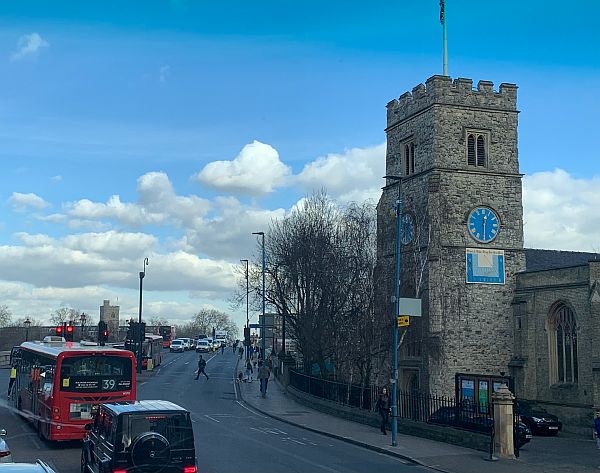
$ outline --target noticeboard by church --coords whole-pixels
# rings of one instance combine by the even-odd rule
[[[494,284],[505,284],[505,266],[504,251],[500,250],[476,248],[466,248],[466,283]]]

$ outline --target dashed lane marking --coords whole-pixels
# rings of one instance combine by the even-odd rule
[[[203,415],[209,419],[214,421],[215,422],[220,423],[220,421],[209,415]]]

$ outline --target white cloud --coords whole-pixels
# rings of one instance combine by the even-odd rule
[[[167,81],[168,75],[169,77],[171,67],[168,65],[164,65],[160,68],[159,75],[159,81],[163,83]]]
[[[88,286],[103,285],[126,289],[135,289],[138,285],[138,275],[144,256],[150,259],[149,274],[144,286],[150,291],[203,291],[206,297],[227,296],[235,283],[231,264],[219,259],[203,259],[193,254],[180,250],[167,253],[159,252],[157,237],[142,233],[124,233],[111,231],[103,233],[87,233],[68,236],[58,239],[42,234],[15,233],[21,246],[0,246],[0,267],[4,268],[2,278],[7,281],[20,282],[38,287],[73,288]]]
[[[59,182],[62,181],[63,177],[60,175],[56,175],[52,177],[51,176],[51,180],[55,182]]]
[[[296,182],[308,191],[318,190],[322,188],[326,189],[329,195],[345,202],[372,199],[376,201],[379,197],[384,183],[382,177],[385,173],[385,157],[386,147],[384,143],[373,147],[365,148],[352,148],[341,154],[334,153],[318,158],[314,161],[307,164],[296,178]]]
[[[46,222],[57,223],[61,223],[65,221],[67,217],[63,214],[53,213],[55,214],[43,215],[36,215],[35,218],[40,221]]]
[[[48,207],[49,205],[46,201],[37,195],[33,193],[28,193],[26,194],[17,192],[13,192],[9,199],[9,203],[13,206],[14,211],[22,212],[26,211],[30,207],[37,209],[42,209]]]
[[[11,56],[11,61],[16,61],[25,58],[25,57],[37,54],[42,48],[50,47],[50,44],[45,40],[37,33],[33,31],[33,33],[24,35],[20,37],[17,43],[17,50]]]
[[[576,179],[560,168],[550,172],[542,172],[524,177],[523,186],[524,228],[525,246],[532,248],[584,251],[600,251],[600,215],[597,210],[600,206],[600,175],[587,179]]]
[[[252,232],[266,230],[273,219],[280,218],[285,214],[285,210],[280,208],[271,210],[243,205],[236,199],[231,197],[227,198],[222,197],[215,200],[216,215],[211,218],[207,218],[197,222],[193,227],[188,228],[183,239],[179,243],[182,248],[215,257],[228,259],[236,261],[241,257],[246,257],[252,252],[255,246],[255,242],[252,236]]]
[[[137,203],[123,203],[118,195],[111,196],[106,203],[94,202],[87,199],[82,199],[76,202],[66,204],[65,207],[69,216],[82,221],[79,225],[88,226],[89,221],[93,221],[105,219],[113,219],[125,225],[136,227],[151,224],[160,225],[171,223],[178,225],[190,225],[195,220],[206,214],[210,208],[209,201],[196,196],[177,196],[167,175],[162,172],[149,172],[138,178],[138,190],[139,198]]]
[[[223,192],[229,192],[234,194],[256,196],[271,193],[278,187],[285,185],[291,173],[291,169],[280,160],[278,152],[271,146],[255,140],[254,142],[245,146],[235,159],[231,161],[215,161],[206,165],[195,177],[199,182],[207,187]]]

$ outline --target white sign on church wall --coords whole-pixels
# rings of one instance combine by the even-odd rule
[[[466,248],[466,283],[493,284],[505,284],[505,269],[504,250],[474,248]]]

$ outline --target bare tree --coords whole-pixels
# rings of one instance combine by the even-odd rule
[[[10,325],[11,324],[12,314],[8,306],[4,305],[0,305],[0,327],[5,327]]]
[[[165,318],[160,316],[154,316],[149,319],[149,325],[154,326],[166,326],[171,325],[169,321]]]
[[[59,324],[64,322],[73,321],[78,322],[79,320],[80,311],[72,308],[64,307],[60,307],[62,308],[57,309],[51,314],[49,318],[52,324]]]
[[[369,378],[372,368],[372,348],[378,345],[374,339],[379,337],[381,324],[374,318],[373,303],[373,272],[375,257],[374,206],[354,204],[342,209],[322,192],[307,197],[301,205],[284,218],[271,224],[266,240],[267,276],[266,301],[286,320],[286,335],[294,338],[307,368],[317,363],[322,375],[329,375],[332,364],[338,376],[349,377],[356,375],[362,380]],[[251,286],[255,304],[260,299],[261,290],[259,265],[254,265],[250,272]],[[245,297],[245,279],[240,282]]]

